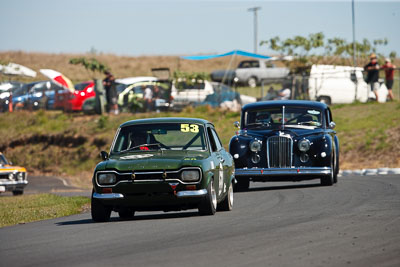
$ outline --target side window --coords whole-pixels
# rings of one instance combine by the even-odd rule
[[[218,151],[217,148],[217,147],[214,136],[212,132],[211,127],[210,129],[208,126],[207,131],[209,138],[211,149],[214,152]]]
[[[266,61],[265,63],[265,67],[268,68],[274,68],[275,67],[273,63]]]
[[[325,122],[326,120],[326,127],[329,127],[330,125],[331,120],[332,122],[332,115],[330,110],[328,109],[326,109],[326,114],[325,118],[326,116]]]
[[[260,66],[259,62],[258,61],[254,61],[251,63],[251,67],[254,68],[259,68]]]
[[[222,146],[222,144],[215,130],[216,129],[212,129],[212,132],[214,139],[216,145],[217,151],[221,150]]]

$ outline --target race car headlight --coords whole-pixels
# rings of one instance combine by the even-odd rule
[[[251,151],[254,152],[259,152],[261,149],[261,142],[258,140],[254,140],[252,141],[251,141],[249,146]]]
[[[14,180],[16,176],[15,175],[14,173],[9,173],[8,178],[10,180]]]
[[[303,152],[305,152],[309,150],[311,145],[310,141],[307,139],[303,139],[299,141],[298,146],[299,150]]]
[[[98,174],[98,183],[101,185],[106,185],[115,184],[116,182],[116,177],[114,173],[100,173],[102,174]]]
[[[23,172],[19,172],[18,174],[17,172],[17,180],[22,181],[24,178],[24,173]]]
[[[182,170],[181,177],[182,181],[189,182],[194,182],[199,180],[200,176],[200,174],[198,170],[184,170],[183,172]]]

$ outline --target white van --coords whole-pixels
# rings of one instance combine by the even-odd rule
[[[354,67],[348,66],[322,65],[313,65],[311,69],[309,80],[309,89],[308,89],[310,100],[314,100],[324,102],[328,104],[351,103],[356,99],[361,102],[366,102],[370,99],[375,99],[375,95],[371,90],[369,85],[363,80],[363,68],[359,67],[355,68],[356,72],[357,84],[352,79],[352,74],[354,71]],[[386,102],[388,91],[383,81],[380,81],[380,87],[378,91],[378,98],[379,102]]]

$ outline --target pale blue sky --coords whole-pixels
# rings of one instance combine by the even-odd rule
[[[0,0],[0,51],[19,50],[34,52],[69,53],[86,53],[93,47],[99,52],[133,56],[146,55],[189,55],[194,54],[221,53],[236,49],[253,52],[253,14],[246,9],[257,6],[262,8],[258,13],[258,40],[265,40],[275,36],[285,38],[297,35],[305,35],[322,31],[328,37],[340,37],[352,41],[351,14],[351,0],[341,1],[229,1],[225,0],[215,1],[199,1],[189,0],[183,1],[93,0]],[[387,37],[390,45],[380,50],[387,54],[394,50],[400,56],[400,1],[359,1],[355,0],[356,39],[368,38],[370,40]],[[257,48],[259,53],[272,54],[267,46]]]

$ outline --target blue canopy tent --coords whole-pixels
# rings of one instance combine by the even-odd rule
[[[240,50],[234,50],[229,52],[221,54],[202,55],[192,56],[181,56],[182,59],[193,60],[203,60],[217,58],[228,56],[232,56],[227,68],[224,73],[223,79],[222,79],[221,83],[224,83],[228,75],[228,72],[231,68],[231,66],[234,60],[236,55],[255,58],[264,59],[272,59],[271,57],[259,54],[251,53],[246,51]]]
[[[252,53],[240,50],[235,50],[222,54],[207,55],[189,56],[184,56],[180,57],[183,59],[192,60],[201,60],[217,58],[222,57],[229,56],[233,55],[233,56],[237,55],[249,57],[265,59],[270,59],[271,57],[259,54]]]

